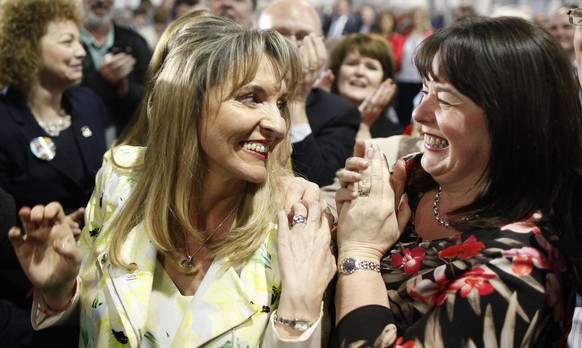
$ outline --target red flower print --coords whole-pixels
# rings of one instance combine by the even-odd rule
[[[480,250],[481,250],[486,246],[481,242],[466,242],[461,245],[455,245],[447,248],[439,252],[437,256],[444,258],[455,258],[466,259],[480,254]]]
[[[444,301],[446,297],[446,291],[448,284],[448,280],[445,275],[445,265],[442,265],[435,268],[434,274],[435,282],[429,279],[424,279],[417,283],[411,288],[410,295],[411,297],[418,298],[424,300],[430,299],[432,304],[441,305]]]
[[[407,248],[402,249],[403,255],[399,253],[394,253],[392,256],[392,263],[395,269],[399,269],[404,268],[405,273],[412,275],[416,275],[420,268],[422,261],[426,256],[426,252],[424,248],[420,247],[416,247],[411,251]]]
[[[396,342],[396,343],[395,347],[400,348],[413,348],[415,344],[415,342],[414,340],[410,340],[405,342],[403,342],[403,337],[399,337]]]
[[[513,266],[512,271],[518,275],[526,275],[530,274],[535,264],[536,268],[547,269],[548,265],[545,259],[537,249],[529,247],[525,247],[520,249],[511,249],[503,252],[503,256],[508,258],[512,258],[512,262]]]
[[[451,285],[449,286],[448,291],[455,291],[460,290],[460,295],[465,298],[470,295],[473,290],[476,290],[480,296],[491,294],[494,290],[494,288],[488,281],[496,277],[496,274],[485,274],[483,269],[479,268],[470,271],[465,273],[462,277],[457,279],[453,281]]]

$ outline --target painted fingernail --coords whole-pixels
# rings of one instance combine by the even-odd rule
[[[369,159],[373,159],[373,152],[374,150],[372,146],[370,146],[367,150],[367,158]]]

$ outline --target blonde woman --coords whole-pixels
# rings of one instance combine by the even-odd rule
[[[65,320],[80,309],[81,346],[175,346],[179,347],[266,346],[319,346],[321,341],[321,303],[325,289],[336,268],[329,248],[330,235],[323,204],[294,204],[291,227],[283,210],[286,197],[281,177],[288,174],[282,165],[289,155],[286,143],[289,116],[286,101],[293,92],[300,75],[299,61],[294,47],[274,31],[256,31],[222,18],[201,16],[184,23],[169,40],[167,56],[157,72],[146,101],[148,135],[144,147],[127,145],[116,148],[98,175],[96,188],[87,210],[87,224],[81,236],[81,248],[77,250],[58,203],[20,210],[27,234],[24,238],[16,228],[9,233],[19,258],[36,287],[33,323],[38,329]]]

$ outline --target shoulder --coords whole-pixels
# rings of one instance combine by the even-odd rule
[[[122,146],[114,147],[112,150],[107,152],[104,156],[104,166],[106,165],[110,166],[114,170],[124,169],[131,168],[135,168],[141,166],[145,152],[146,148],[145,147],[124,145]]]

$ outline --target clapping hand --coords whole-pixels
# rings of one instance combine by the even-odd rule
[[[396,85],[392,79],[387,79],[381,83],[375,91],[364,99],[358,108],[361,114],[362,119],[362,123],[366,124],[369,128],[374,123],[393,98],[396,92]]]
[[[35,287],[37,291],[41,291],[42,295],[49,306],[53,308],[61,308],[69,301],[82,260],[82,253],[76,244],[75,237],[71,228],[70,219],[65,216],[62,206],[58,203],[54,202],[45,206],[39,205],[32,208],[24,207],[18,212],[26,233],[22,234],[20,228],[16,227],[11,228],[9,232],[9,238],[12,243],[21,266],[29,279]]]
[[[366,158],[352,157],[346,161],[346,168],[339,173],[340,187],[336,195],[336,200],[338,208],[338,246],[341,253],[353,255],[364,255],[370,259],[380,259],[385,252],[396,242],[411,216],[410,209],[407,204],[406,197],[401,194],[403,188],[400,184],[402,173],[400,169],[396,177],[392,180],[388,163],[376,144],[373,144],[366,149]],[[364,142],[359,141],[355,153],[362,154]],[[398,185],[395,191],[392,187],[391,180]]]

